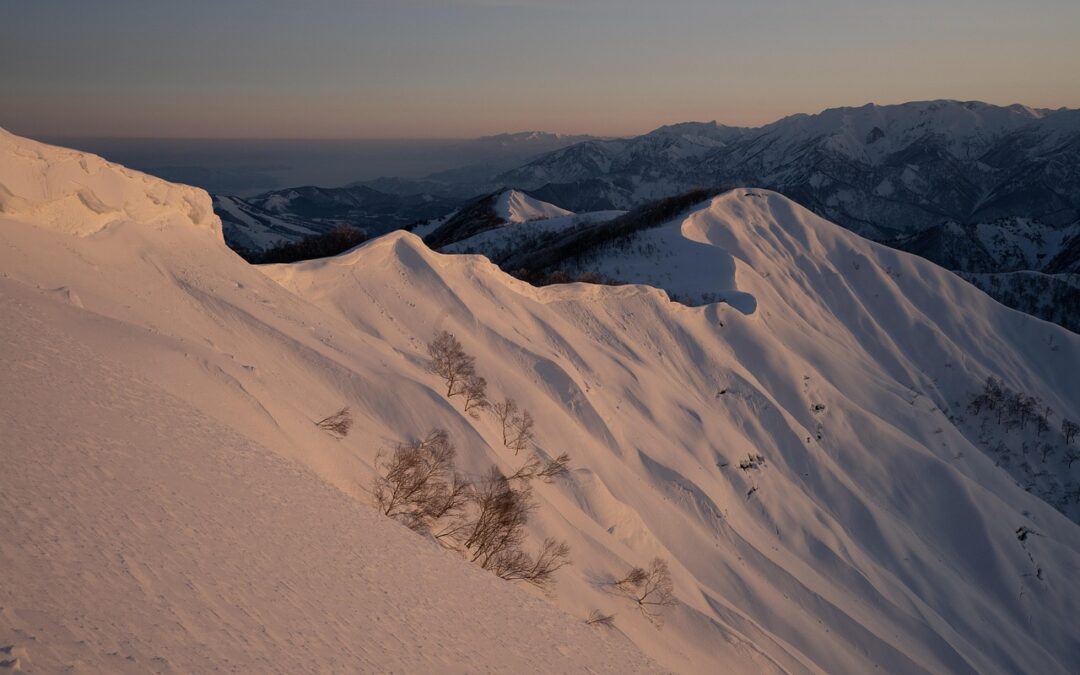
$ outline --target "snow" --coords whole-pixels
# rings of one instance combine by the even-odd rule
[[[213,197],[213,204],[216,212],[226,219],[222,224],[226,241],[234,248],[251,251],[264,250],[305,237],[313,236],[319,233],[301,224],[271,215],[268,211],[253,214],[251,205],[236,197],[218,195]]]
[[[0,585],[0,644],[39,670],[139,671],[676,672],[1077,672],[1080,652],[1074,621],[1079,599],[1080,527],[1017,485],[963,422],[966,397],[989,373],[1053,406],[1058,415],[1080,420],[1080,336],[1000,306],[965,282],[923,260],[867,242],[769,191],[732,190],[655,231],[667,245],[699,249],[698,258],[659,260],[673,288],[744,294],[755,306],[676,305],[657,287],[574,285],[535,288],[509,277],[483,257],[434,254],[415,235],[396,231],[332,259],[255,269],[225,248],[213,217],[195,218],[186,190],[104,163],[77,180],[87,199],[72,200],[64,223],[50,217],[44,190],[31,190],[72,153],[5,136],[0,194],[22,194],[18,210],[0,213],[1,387],[11,393],[0,409],[0,568],[11,582]],[[572,560],[549,599],[499,580],[372,510],[367,493],[377,451],[442,426],[458,445],[460,469],[474,475],[493,463],[510,472],[523,460],[504,449],[494,420],[467,416],[425,369],[425,342],[439,329],[452,330],[475,357],[493,397],[512,396],[537,419],[537,452],[572,455],[571,477],[537,487],[530,541],[553,535],[570,542]],[[606,582],[657,555],[670,561],[678,601],[658,629]],[[330,438],[311,422],[349,404],[357,424],[346,439]],[[129,202],[103,225],[91,205],[117,185]],[[616,614],[613,631],[583,625],[592,608]],[[766,458],[760,469],[738,469],[749,452]],[[49,189],[77,191],[58,177]],[[1020,542],[1020,526],[1039,533]]]
[[[0,481],[0,643],[29,672],[390,672],[656,672],[619,632],[594,629],[519,586],[500,581],[371,510],[364,492],[374,451],[397,439],[398,431],[378,424],[347,443],[330,438],[311,425],[351,387],[382,380],[377,364],[392,354],[385,348],[366,358],[364,340],[348,338],[348,327],[334,324],[350,353],[347,379],[324,335],[319,312],[292,297],[203,231],[210,221],[155,231],[141,223],[118,219],[84,240],[69,236],[99,223],[97,210],[68,208],[68,224],[39,219],[40,208],[0,215],[0,337],[4,344],[0,382],[6,395],[0,416],[3,464]],[[71,180],[93,197],[98,190],[177,197],[157,206],[183,220],[186,191],[86,156],[93,173],[71,172]],[[49,178],[49,189],[61,195],[73,188],[48,167],[70,153],[19,139],[0,158],[1,193]],[[143,213],[149,205],[127,204],[128,213]],[[282,385],[298,389],[285,397]]]
[[[60,231],[84,236],[96,233],[112,223],[121,221],[136,222],[155,227],[182,227],[188,225],[207,230],[220,230],[220,224],[213,213],[209,196],[196,188],[168,183],[109,163],[99,157],[70,150],[30,144],[0,128],[0,155],[7,159],[0,166],[0,214],[34,221]]]
[[[533,220],[547,219],[564,216],[572,216],[572,212],[549,203],[534,198],[518,190],[506,190],[497,197],[494,208],[496,215],[506,221],[513,223],[521,223]]]
[[[625,211],[611,210],[588,212],[509,224],[484,231],[441,248],[441,252],[464,253],[479,253],[493,260],[506,257],[514,253],[529,249],[539,237],[563,231],[583,224],[609,221],[625,213]],[[413,233],[421,237],[434,230],[431,225],[416,228]]]

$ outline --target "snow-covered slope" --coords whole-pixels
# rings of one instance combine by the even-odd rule
[[[516,232],[523,235],[534,229],[532,224],[537,221],[571,223],[574,213],[553,204],[545,202],[518,190],[503,190],[481,196],[466,203],[448,215],[416,230],[423,235],[426,242],[434,248],[439,249],[468,240],[487,236],[499,230]],[[517,227],[523,224],[530,224],[524,228]]]
[[[213,197],[214,210],[222,222],[223,235],[227,244],[235,250],[243,252],[257,252],[320,234],[325,232],[325,226],[320,226],[312,222],[284,216],[259,207],[238,197],[217,195]]]
[[[448,253],[472,253],[482,255],[497,263],[509,257],[529,251],[546,237],[587,224],[608,221],[625,213],[621,211],[598,211],[547,218],[512,224],[507,224],[443,246],[438,250]]]
[[[534,198],[518,190],[507,190],[498,195],[495,201],[494,207],[496,215],[510,223],[517,223],[573,215],[572,212],[552,204]]]
[[[2,134],[0,194],[6,195],[0,221],[0,387],[6,392],[0,410],[0,570],[0,660],[5,668],[35,672],[445,672],[653,671],[657,669],[616,632],[594,630],[545,601],[473,567],[370,509],[365,492],[374,451],[418,431],[403,402],[424,400],[427,384],[384,364],[400,360],[393,347],[358,335],[282,289],[226,248],[204,192],[165,183],[94,158]],[[360,433],[337,442],[310,423],[376,382],[389,388],[403,405],[396,414],[364,405]]]
[[[214,227],[153,227],[121,220],[79,239],[33,219],[0,218],[5,344],[2,386],[26,394],[2,407],[4,457],[16,458],[0,475],[0,566],[21,583],[0,585],[0,638],[48,669],[81,660],[94,670],[134,669],[160,655],[176,672],[225,667],[242,670],[632,670],[648,668],[623,636],[665,668],[685,672],[1076,672],[1080,643],[1072,624],[1080,598],[1072,578],[1080,564],[1080,527],[1020,487],[981,445],[988,425],[965,414],[967,397],[991,373],[1013,389],[1038,396],[1060,416],[1080,420],[1080,337],[1002,307],[956,277],[918,258],[866,242],[774,193],[738,190],[704,203],[668,227],[725,267],[686,267],[685,276],[720,270],[714,282],[755,301],[736,312],[724,303],[687,308],[648,286],[528,286],[478,256],[437,255],[411,233],[392,233],[335,258],[261,269],[249,267],[224,248]],[[556,536],[570,542],[574,566],[560,571],[552,607],[365,509],[375,452],[439,425],[457,442],[461,470],[476,474],[493,462],[510,472],[523,460],[503,448],[495,420],[464,414],[425,369],[425,343],[439,329],[452,330],[476,358],[493,397],[512,396],[536,418],[536,453],[572,455],[572,474],[552,484],[538,484],[530,537]],[[609,585],[613,577],[656,556],[670,561],[678,601],[658,629]],[[353,407],[357,429],[339,442],[311,424],[344,404]],[[581,623],[592,608],[615,614],[615,632]]]

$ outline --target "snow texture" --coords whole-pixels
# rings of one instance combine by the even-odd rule
[[[1080,527],[1013,481],[963,418],[968,398],[991,373],[1012,389],[1038,396],[1061,416],[1080,420],[1080,336],[1002,307],[952,274],[913,256],[869,243],[769,191],[733,190],[657,231],[714,252],[680,271],[678,258],[662,262],[673,284],[713,284],[754,298],[752,313],[717,303],[687,308],[653,287],[574,284],[534,289],[481,257],[436,254],[410,233],[394,232],[334,258],[265,268],[248,266],[224,246],[206,196],[92,159],[68,181],[51,166],[80,166],[78,155],[5,135],[0,164],[0,292],[4,402],[0,416],[0,570],[0,643],[25,670],[205,672],[210,671],[604,672],[1069,673],[1080,669],[1079,603]],[[502,447],[497,421],[467,416],[425,368],[425,343],[439,329],[452,330],[476,359],[493,397],[512,396],[536,418],[536,453],[572,455],[571,476],[538,486],[529,540],[552,536],[569,541],[574,565],[560,572],[550,600],[491,576],[368,508],[375,452],[442,426],[459,447],[459,469],[476,475],[493,463],[510,472],[523,460]],[[659,629],[610,585],[615,576],[656,556],[670,562],[677,601]],[[312,424],[345,404],[353,408],[356,429],[340,440]],[[615,614],[614,631],[583,625],[592,609]],[[56,215],[53,196],[82,193]],[[116,215],[103,219],[96,203],[112,204]]]

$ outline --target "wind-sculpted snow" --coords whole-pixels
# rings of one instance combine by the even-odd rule
[[[96,156],[47,145],[27,142],[0,129],[0,155],[6,160],[0,164],[0,214],[83,236],[93,234],[115,222],[134,222],[149,226],[192,226],[217,232],[221,223],[213,213],[210,198],[203,190],[170,183],[108,162]]]
[[[1073,624],[1079,600],[1080,527],[1015,483],[964,422],[969,397],[991,373],[1013,389],[1037,395],[1060,416],[1080,420],[1080,337],[1002,307],[969,285],[923,260],[866,242],[773,193],[734,189],[671,223],[673,237],[731,258],[704,277],[754,297],[757,309],[748,315],[720,302],[688,308],[649,286],[564,285],[535,288],[510,277],[481,256],[438,255],[409,233],[389,234],[335,258],[261,269],[249,266],[196,227],[156,229],[120,221],[94,237],[76,238],[47,225],[0,218],[0,295],[5,319],[3,387],[22,396],[3,404],[0,430],[7,466],[0,476],[0,569],[0,643],[46,671],[84,663],[92,670],[327,670],[631,672],[650,669],[629,643],[675,672],[888,672],[1071,673],[1080,666],[1080,640]],[[529,524],[530,540],[565,538],[573,558],[547,602],[488,575],[368,508],[375,453],[440,426],[458,446],[458,468],[474,476],[493,463],[510,473],[525,459],[504,448],[495,419],[468,416],[426,369],[426,343],[437,330],[451,330],[474,357],[493,398],[512,397],[535,418],[537,453],[572,455],[570,476],[534,487],[538,508]],[[658,628],[610,583],[659,556],[670,564],[677,601]],[[348,404],[355,430],[340,440],[312,424]],[[584,625],[593,609],[616,616],[614,631]]]

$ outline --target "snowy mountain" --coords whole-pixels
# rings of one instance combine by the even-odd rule
[[[738,129],[706,124],[672,125],[637,138],[583,143],[548,155],[498,177],[495,182],[530,190],[534,195],[573,209],[624,209],[700,186],[750,184],[775,189],[822,216],[863,235],[896,244],[966,275],[1009,306],[1046,318],[1069,316],[1075,304],[1070,281],[1059,276],[1012,274],[1008,292],[1000,292],[1004,277],[991,284],[985,275],[1019,272],[1043,272],[1042,265],[1064,252],[1059,269],[1080,264],[1080,257],[1061,249],[1080,224],[1080,110],[1037,110],[1018,105],[1002,107],[977,102],[933,101],[896,105],[830,109],[816,115],[795,115],[756,129]],[[1031,301],[1049,285],[1067,305],[1046,311],[1044,303]],[[958,247],[928,245],[929,240],[956,239],[955,227],[969,230]],[[1016,249],[1039,249],[1040,258],[1018,268]],[[950,265],[956,256],[981,255],[978,268]],[[1009,246],[985,246],[987,237],[1012,239]],[[1066,318],[1062,325],[1078,328]]]
[[[418,235],[423,236],[428,245],[438,249],[510,225],[518,225],[534,221],[557,219],[568,222],[575,214],[552,204],[544,202],[518,190],[506,190],[482,196],[466,203],[445,217],[430,222],[414,230]],[[514,228],[513,232],[521,232],[524,228]]]
[[[1080,470],[1056,425],[1080,418],[1080,336],[1005,308],[947,271],[914,256],[866,241],[770,191],[732,189],[636,234],[672,254],[646,265],[650,250],[611,248],[600,261],[627,279],[716,294],[721,301],[687,307],[653,286],[569,284],[536,288],[508,276],[483,257],[437,254],[410,232],[393,232],[338,257],[290,265],[252,267],[227,250],[207,194],[0,132],[0,296],[4,350],[2,425],[0,564],[11,583],[0,585],[0,645],[26,669],[151,670],[517,672],[1076,672],[1080,642],[1072,625],[1080,593],[1072,580],[1080,564],[1080,530],[1073,496]],[[535,485],[529,542],[555,537],[569,542],[573,566],[560,570],[550,598],[496,578],[369,507],[378,452],[442,427],[456,443],[461,472],[514,471],[528,456],[572,455],[570,475]],[[426,344],[438,330],[451,330],[475,358],[493,399],[511,396],[536,419],[534,447],[518,455],[504,447],[498,421],[484,412],[473,418],[428,369]],[[657,556],[669,562],[676,600],[659,626],[611,582]],[[1054,428],[974,405],[988,375],[999,379],[1003,400],[1038,396]],[[313,423],[347,404],[357,424],[341,439]],[[614,615],[614,628],[584,625],[592,610]]]
[[[1080,333],[1080,224],[1056,228],[1027,218],[1009,218],[990,223],[966,225],[948,222],[909,236],[884,242],[890,246],[919,255],[957,273],[1004,304]]]
[[[497,264],[516,256],[528,255],[549,238],[561,233],[595,223],[609,221],[625,213],[621,211],[601,211],[576,214],[516,190],[507,190],[482,197],[443,218],[413,229],[414,233],[424,238],[426,244],[439,251],[449,253],[481,254]]]
[[[214,196],[214,211],[222,219],[226,241],[232,248],[245,253],[256,252],[330,231],[343,223],[371,234],[379,234],[443,215],[458,205],[459,200],[429,194],[399,195],[382,192],[366,186],[357,185],[343,188],[326,188],[310,186],[277,190],[246,199],[233,196]]]

